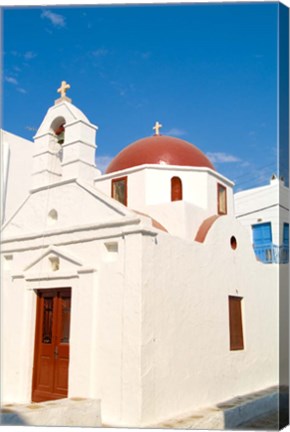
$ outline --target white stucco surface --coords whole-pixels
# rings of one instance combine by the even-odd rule
[[[95,178],[95,187],[110,197],[112,180],[127,176],[127,205],[131,208],[149,215],[161,223],[170,234],[186,239],[190,238],[194,239],[200,225],[206,218],[218,213],[217,185],[220,184],[226,187],[227,193],[227,214],[233,215],[233,183],[213,170],[205,168],[195,167],[185,167],[158,165],[146,165],[137,167],[106,175]],[[171,178],[176,176],[180,178],[182,183],[183,200],[171,202]]]
[[[32,188],[24,201],[7,219],[2,229],[1,358],[1,399],[3,403],[27,403],[31,401],[36,315],[37,290],[70,287],[72,292],[68,397],[100,400],[102,421],[107,425],[133,427],[151,425],[235,397],[279,384],[279,277],[286,282],[287,278],[277,265],[266,266],[256,260],[248,231],[234,216],[232,182],[212,170],[186,167],[142,166],[98,177],[94,161],[96,129],[78,109],[65,101],[50,109],[35,137],[34,167],[31,171]],[[229,344],[229,296],[241,296],[244,349],[232,351]],[[111,198],[111,179],[128,176],[128,207]],[[227,215],[217,217],[217,182],[227,187]],[[170,181],[173,176],[180,176],[183,184],[183,201],[170,202]],[[66,120],[62,159],[58,155],[59,149],[52,128],[62,117]],[[168,232],[158,228],[152,217],[162,224]],[[231,247],[231,236],[236,238],[236,250]],[[283,376],[286,381],[287,372],[285,367]]]
[[[205,244],[186,243],[176,239],[169,239],[163,234],[158,235],[157,243],[147,240],[148,255],[144,261],[143,310],[143,352],[144,400],[146,416],[143,421],[149,420],[150,416],[157,416],[164,420],[170,411],[173,417],[182,411],[185,413],[204,406],[216,403],[238,394],[244,394],[259,388],[262,381],[266,387],[272,385],[278,380],[278,323],[275,316],[278,311],[278,291],[275,287],[278,271],[255,261],[252,250],[246,238],[244,230],[238,223],[223,217],[217,221],[210,231]],[[229,351],[228,295],[242,296],[244,336],[245,349],[241,351]],[[239,247],[234,251],[230,247],[230,238],[234,233]],[[267,283],[260,282],[266,271]],[[177,277],[183,274],[182,281]],[[162,256],[162,265],[158,260]],[[209,387],[208,382],[214,383]]]
[[[242,224],[248,228],[248,235],[252,241],[252,225],[267,222],[271,222],[272,228],[272,235],[273,243],[278,245],[282,244],[283,229],[283,223],[289,223],[289,188],[284,185],[284,182],[277,178],[270,181],[270,184],[263,186],[239,192],[234,195],[235,207],[235,214]]]
[[[32,156],[33,154],[33,142],[27,140],[6,131],[0,130],[1,154],[1,224],[12,215],[28,195],[31,184]]]

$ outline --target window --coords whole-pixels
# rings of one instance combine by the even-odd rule
[[[178,177],[172,177],[171,182],[171,201],[175,201],[182,200],[182,182],[180,178]]]
[[[60,298],[61,306],[61,327],[60,342],[63,343],[69,343],[70,331],[70,317],[71,303],[71,299],[70,295],[68,296],[64,296]]]
[[[113,179],[112,182],[112,187],[111,196],[122,204],[127,205],[127,177],[122,177],[124,178]]]
[[[241,308],[242,298],[234,296],[229,296],[229,321],[230,343],[230,350],[243,350],[244,348],[243,336],[242,319],[242,312]]]
[[[283,240],[282,245],[280,249],[280,263],[285,263],[285,264],[289,262],[289,223],[284,223],[283,226]]]
[[[283,226],[283,245],[290,247],[289,246],[289,223],[284,223]]]
[[[266,245],[272,243],[272,233],[271,224],[272,223],[268,222],[266,223],[256,224],[252,226],[253,234],[253,241],[255,246],[259,246]]]
[[[252,225],[253,241],[253,245],[254,249],[257,259],[265,263],[270,263],[275,262],[276,258],[275,253],[272,242],[272,231],[271,222],[266,222],[268,223],[263,223]]]
[[[218,214],[221,215],[227,214],[227,194],[226,187],[220,184],[217,185],[218,197]]]
[[[235,236],[232,236],[230,239],[231,248],[234,250],[237,248],[237,241]]]

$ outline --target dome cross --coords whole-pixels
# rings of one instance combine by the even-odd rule
[[[155,135],[160,135],[159,129],[162,127],[162,123],[161,125],[158,121],[154,124],[156,125],[152,128],[155,130]]]
[[[67,82],[66,84],[66,81],[62,81],[61,84],[60,88],[56,91],[59,93],[60,93],[61,97],[62,98],[66,96],[66,92],[69,88],[70,90],[70,86]]]

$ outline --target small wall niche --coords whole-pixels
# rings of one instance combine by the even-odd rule
[[[118,253],[118,243],[116,242],[112,242],[108,243],[105,243],[105,246],[108,252],[111,253]]]
[[[11,255],[4,255],[4,261],[3,266],[4,270],[8,271],[12,269],[13,257],[13,255],[9,254]]]
[[[58,219],[58,214],[56,210],[54,209],[52,209],[48,214],[48,221],[49,225],[52,225],[56,223]]]
[[[53,256],[51,257],[49,257],[50,266],[52,271],[58,271],[60,267],[60,262],[59,257]]]
[[[119,247],[118,242],[107,242],[105,243],[104,244],[105,248],[104,261],[109,262],[116,261],[118,257]]]
[[[231,248],[234,250],[237,249],[237,241],[235,236],[231,236],[230,241]]]

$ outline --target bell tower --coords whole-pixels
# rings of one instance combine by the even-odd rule
[[[81,179],[93,184],[94,179],[100,172],[96,168],[95,162],[96,142],[95,144],[96,136],[97,126],[91,124],[85,115],[76,107],[72,104],[72,100],[66,96],[66,91],[71,87],[63,80],[61,86],[58,90],[60,97],[48,111],[34,138],[35,145],[33,171],[33,190],[39,187],[48,186],[63,180],[76,179]]]

